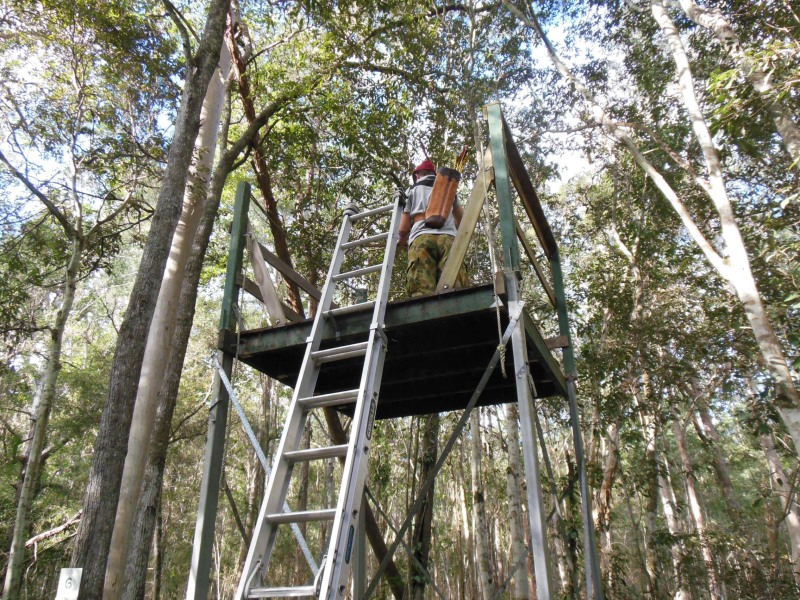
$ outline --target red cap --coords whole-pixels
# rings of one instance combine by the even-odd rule
[[[434,163],[428,158],[427,158],[414,169],[413,174],[415,174],[420,171],[427,171],[436,172],[436,168]]]

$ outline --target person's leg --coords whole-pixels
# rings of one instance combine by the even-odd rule
[[[437,242],[437,248],[438,256],[436,278],[437,283],[444,268],[454,241],[454,237],[446,234],[442,234],[434,237],[440,238]],[[470,285],[463,262],[459,269],[453,289],[459,289]]]
[[[410,297],[416,297],[434,293],[436,288],[437,279],[437,266],[439,251],[436,240],[440,235],[424,235],[417,236],[408,250],[407,283],[407,290]]]

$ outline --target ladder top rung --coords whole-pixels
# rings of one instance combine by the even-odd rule
[[[269,523],[281,524],[302,523],[320,521],[333,520],[336,513],[336,509],[322,509],[318,510],[313,510],[267,514],[266,519]]]
[[[335,275],[332,279],[337,282],[356,277],[380,271],[382,270],[384,265],[382,263],[374,265]]]
[[[284,587],[264,588],[252,588],[247,595],[247,598],[272,598],[295,597],[311,597],[315,596],[315,586]]]
[[[388,231],[383,233],[360,239],[347,242],[341,245],[344,250],[360,246],[384,240],[389,236]]]
[[[393,203],[385,206],[373,209],[360,213],[350,216],[351,223],[356,221],[367,217],[376,215],[392,211],[394,207]]]
[[[345,404],[350,404],[356,401],[360,390],[357,389],[343,391],[301,398],[298,401],[300,405],[307,409],[324,407],[337,406]]]
[[[331,309],[325,312],[325,315],[329,317],[334,317],[355,312],[365,311],[375,307],[375,303],[374,299],[369,301]]]
[[[305,449],[294,451],[285,452],[284,456],[287,460],[295,462],[324,459],[329,458],[342,457],[346,456],[348,448],[346,443],[341,445]]]

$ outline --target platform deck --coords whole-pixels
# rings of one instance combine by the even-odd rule
[[[461,290],[390,303],[386,312],[386,330],[388,345],[377,414],[378,419],[445,412],[465,408],[498,344],[495,299],[491,284]],[[238,359],[291,387],[295,385],[312,321],[308,320],[278,327],[243,331],[239,337]],[[521,321],[525,327],[529,362],[538,397],[567,394],[563,371],[530,318],[526,313]],[[371,312],[345,314],[326,326],[322,348],[365,341]],[[363,358],[324,364],[316,388],[317,394],[357,388]],[[509,344],[506,357],[507,378],[503,378],[498,364],[479,400],[478,405],[489,405],[516,401],[512,353]],[[508,315],[505,298],[501,297],[501,320],[503,329],[507,325]]]

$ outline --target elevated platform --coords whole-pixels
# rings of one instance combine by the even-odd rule
[[[386,330],[388,345],[377,415],[381,419],[436,413],[462,409],[466,406],[498,344],[495,302],[492,286],[488,284],[456,291],[390,303],[386,312]],[[237,355],[239,360],[291,387],[295,385],[312,323],[311,319],[273,328],[241,331]],[[566,384],[562,370],[530,317],[526,313],[521,322],[525,328],[529,361],[538,397],[558,395],[566,396]],[[365,341],[371,312],[346,314],[327,324],[321,349]],[[316,389],[317,394],[357,388],[363,358],[324,364]],[[509,346],[506,361],[508,378],[504,379],[498,364],[479,400],[478,405],[490,405],[516,401],[517,397],[513,375],[513,357]],[[503,329],[507,324],[509,315],[502,296],[501,317]]]

